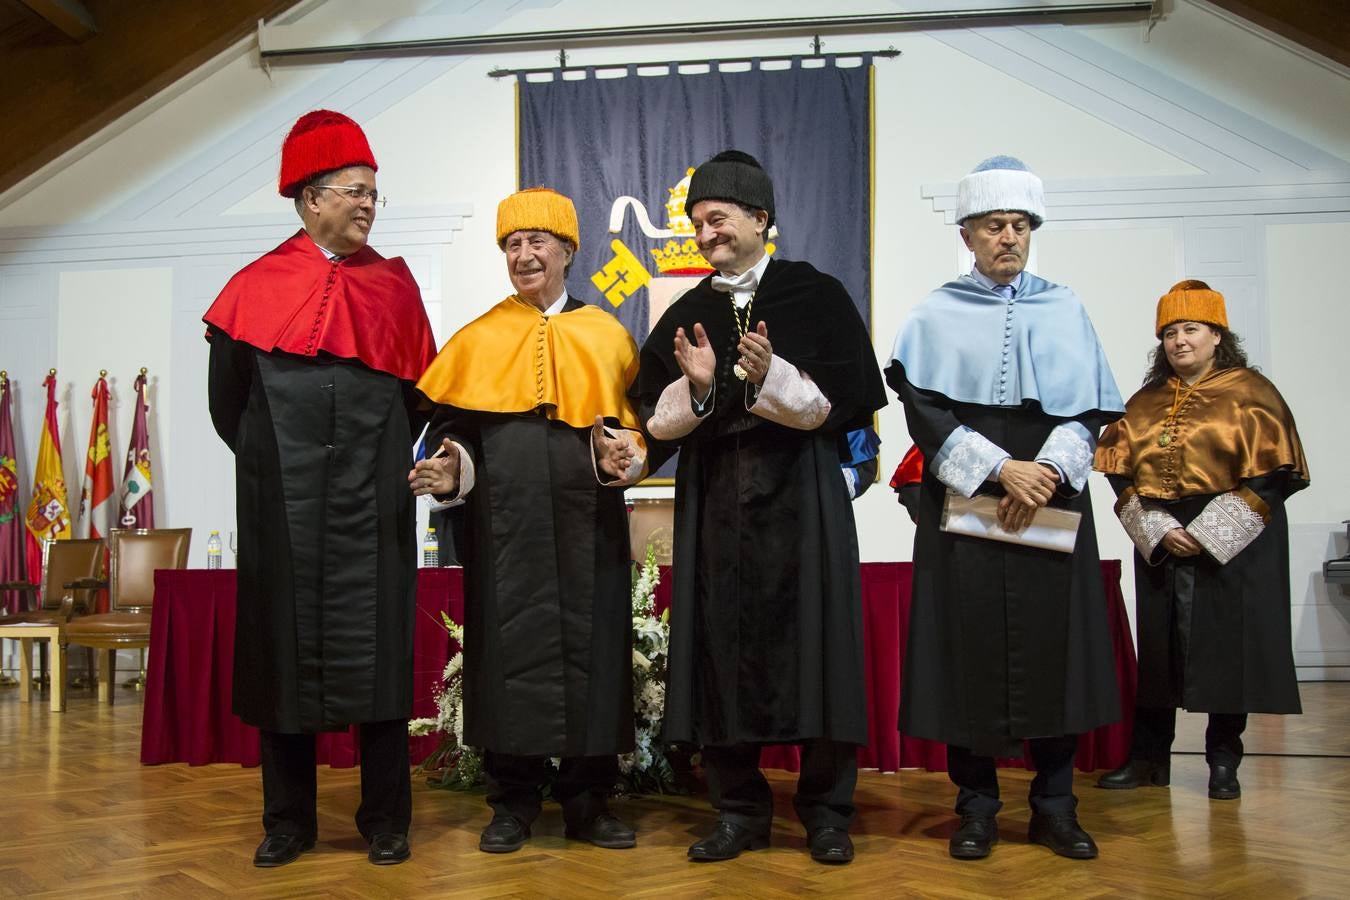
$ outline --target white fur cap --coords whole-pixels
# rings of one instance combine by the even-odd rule
[[[982,162],[958,183],[957,223],[994,211],[1007,210],[1024,212],[1031,218],[1033,229],[1038,228],[1046,218],[1043,182],[1018,159],[1008,156],[995,156]]]

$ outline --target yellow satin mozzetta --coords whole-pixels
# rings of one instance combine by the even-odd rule
[[[639,430],[638,419],[625,393],[638,371],[637,347],[630,336],[613,316],[590,305],[567,313],[548,316],[514,294],[460,330],[449,340],[418,382],[417,388],[433,401],[468,410],[503,413],[528,413],[539,409],[548,417],[578,428],[592,427],[596,414],[615,421],[626,429]]]
[[[1094,468],[1105,473],[1129,477],[1140,496],[1161,500],[1222,493],[1236,489],[1242,480],[1288,468],[1305,479],[1310,475],[1291,412],[1271,382],[1249,368],[1230,368],[1212,372],[1194,384],[1188,396],[1184,385],[1180,386],[1183,397],[1166,440],[1159,442],[1179,389],[1176,376],[1161,385],[1140,390],[1127,402],[1125,416],[1103,430],[1095,455]]]

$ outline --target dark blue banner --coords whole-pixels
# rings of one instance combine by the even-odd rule
[[[796,59],[789,68],[721,72],[715,63],[706,74],[638,74],[636,66],[620,77],[565,78],[556,70],[551,81],[519,80],[519,133],[520,187],[547,186],[573,198],[579,215],[581,244],[568,281],[569,294],[613,311],[640,344],[669,303],[709,271],[695,244],[683,204],[692,168],[724,149],[739,149],[758,158],[774,182],[777,213],[776,234],[771,233],[771,253],[781,258],[804,260],[840,279],[870,325],[870,232],[871,226],[870,57],[845,57],[846,66],[827,56],[823,66],[804,66]]]

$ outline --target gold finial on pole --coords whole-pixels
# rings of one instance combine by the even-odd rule
[[[101,369],[100,372],[100,378],[106,378],[107,374],[107,370],[105,369]]]
[[[148,369],[145,367],[141,367],[139,371],[140,375],[144,376],[148,373]]]
[[[58,371],[54,368],[50,368],[49,371],[49,375],[54,377]]]

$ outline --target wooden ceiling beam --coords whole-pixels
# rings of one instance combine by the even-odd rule
[[[80,42],[94,35],[98,30],[97,25],[92,15],[79,0],[20,0],[23,4],[74,41]]]

